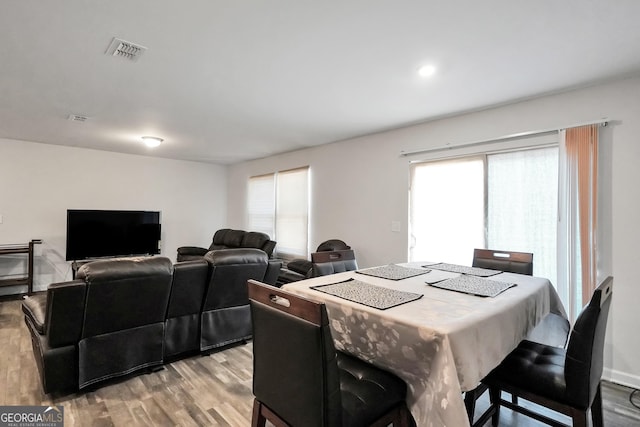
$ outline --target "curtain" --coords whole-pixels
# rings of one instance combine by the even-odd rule
[[[561,131],[561,165],[560,169],[561,179],[559,187],[560,197],[558,248],[558,263],[559,267],[558,290],[568,310],[570,320],[574,321],[582,308],[589,300],[596,287],[596,244],[597,202],[598,125],[589,125]]]
[[[502,250],[529,252],[534,254],[533,275],[548,278],[553,284],[557,283],[557,209],[558,195],[557,191],[559,147],[548,147],[487,155],[487,248]]]

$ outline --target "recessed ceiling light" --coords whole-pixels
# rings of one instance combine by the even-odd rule
[[[158,137],[147,136],[143,136],[142,139],[146,146],[151,148],[156,147],[158,147],[163,141],[163,139]]]
[[[435,66],[431,65],[424,65],[418,69],[418,74],[422,77],[427,78],[432,76],[435,74],[436,70]]]

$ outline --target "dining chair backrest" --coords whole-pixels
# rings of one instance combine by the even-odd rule
[[[256,399],[292,426],[340,426],[342,421],[342,409],[339,372],[336,357],[336,352],[331,335],[325,305],[250,279],[248,288],[253,327],[253,391]]]
[[[317,247],[316,252],[326,251],[347,250],[351,249],[351,247],[341,240],[337,239],[330,239],[323,242]]]
[[[501,271],[529,275],[533,275],[533,254],[525,252],[504,251],[488,249],[474,249],[472,266],[475,267],[499,270]]]
[[[353,249],[346,250],[324,251],[312,253],[311,255],[313,267],[312,277],[316,277],[349,271],[353,271],[358,269],[357,263]]]
[[[567,346],[565,366],[565,372],[567,399],[579,406],[590,405],[598,389],[603,370],[603,361],[604,341],[608,314],[611,302],[613,279],[610,275],[602,282],[594,292],[590,301],[577,318],[570,335]]]

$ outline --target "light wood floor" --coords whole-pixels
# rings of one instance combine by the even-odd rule
[[[165,365],[165,369],[157,372],[135,376],[88,392],[68,395],[43,395],[32,351],[29,334],[24,323],[19,301],[0,301],[0,405],[64,405],[65,427],[78,426],[249,426],[252,406],[251,378],[252,372],[252,344],[238,346],[206,356],[195,356]],[[605,425],[609,427],[640,426],[640,411],[628,403],[630,389],[606,382],[603,389],[604,401]],[[501,425],[529,427],[543,425],[503,408],[501,416]],[[478,413],[487,406],[487,398],[478,402]]]

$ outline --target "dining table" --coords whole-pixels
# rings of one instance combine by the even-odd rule
[[[407,403],[418,426],[432,427],[460,427],[469,425],[462,394],[477,387],[482,379],[504,359],[549,312],[567,317],[556,290],[547,278],[433,262],[413,262],[380,266],[312,278],[283,285],[284,290],[324,303],[327,310],[331,332],[336,349],[350,354],[397,375],[408,384]]]

